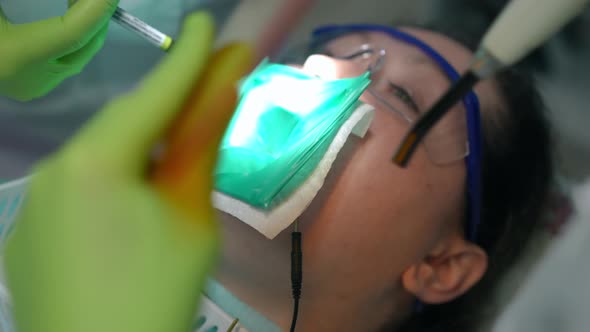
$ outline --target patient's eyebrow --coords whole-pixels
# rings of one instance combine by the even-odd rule
[[[432,70],[432,75],[440,75],[439,78],[446,80],[450,86],[451,82],[447,75],[437,63],[427,55],[420,52],[416,52],[402,57],[402,62],[410,66],[417,66],[428,70]],[[427,95],[422,84],[417,85],[415,83],[408,92],[413,105],[409,105],[412,110],[420,114],[429,110],[424,107],[431,102],[426,100],[434,97]],[[390,86],[394,88],[400,88],[396,86],[390,82]]]
[[[434,62],[434,60],[427,56],[427,55],[419,53],[420,54],[414,54],[407,56],[404,60],[409,64],[414,64],[424,66],[428,66],[432,68],[444,76],[444,78],[448,80],[448,78],[446,74],[438,64]]]

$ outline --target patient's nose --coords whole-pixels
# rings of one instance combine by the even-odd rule
[[[367,69],[362,67],[359,63],[354,61],[338,59],[324,55],[315,54],[308,57],[302,69],[310,74],[318,76],[325,79],[338,79],[354,77],[362,75]]]

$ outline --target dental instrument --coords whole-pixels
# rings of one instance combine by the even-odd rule
[[[164,51],[168,51],[174,43],[173,39],[169,36],[158,30],[119,7],[118,6],[112,17],[113,20],[127,30],[133,32]]]
[[[502,69],[519,61],[525,56],[548,39],[583,10],[590,0],[512,0],[502,12],[486,33],[477,51],[467,72],[436,102],[432,108],[418,119],[406,135],[392,159],[399,166],[406,167],[416,148],[438,121],[479,81],[489,78]]]

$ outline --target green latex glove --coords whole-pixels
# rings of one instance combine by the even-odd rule
[[[21,101],[25,101],[43,96],[60,84],[64,79],[79,73],[102,47],[108,28],[108,23],[118,4],[119,0],[68,0],[69,8],[64,16],[26,24],[11,24],[0,7],[0,64],[0,94]]]
[[[176,207],[173,201],[156,189],[146,177],[150,152],[192,92],[193,83],[200,78],[211,54],[213,35],[213,21],[207,14],[193,14],[187,19],[181,36],[172,51],[135,91],[110,103],[100,112],[60,151],[37,166],[29,190],[27,200],[6,249],[6,269],[9,288],[13,296],[14,312],[19,332],[151,332],[189,331],[207,274],[215,261],[218,245],[218,231],[214,211],[209,200],[201,201],[191,213]],[[199,151],[207,167],[201,168],[203,178],[211,178],[217,146],[233,110],[221,117],[215,108],[200,112],[200,121],[208,124],[209,134],[200,136],[201,142],[212,148]],[[195,189],[204,197],[208,197],[213,183],[207,183]]]

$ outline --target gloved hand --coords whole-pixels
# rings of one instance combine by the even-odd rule
[[[215,261],[218,244],[218,232],[210,199],[213,169],[219,142],[235,107],[237,79],[248,71],[254,52],[244,45],[235,45],[216,53],[210,62],[214,25],[207,14],[192,14],[186,21],[182,35],[171,52],[135,91],[110,103],[100,112],[60,151],[36,167],[25,204],[6,248],[6,270],[19,332],[105,332],[189,331],[207,274]],[[180,136],[173,131],[168,149],[157,165],[159,175],[155,178],[149,156],[155,145],[181,109],[186,111],[182,119],[192,121],[194,132],[182,130]],[[193,185],[181,187],[184,182]]]
[[[21,101],[27,101],[45,95],[67,78],[79,73],[102,47],[108,28],[108,23],[118,4],[119,0],[68,0],[69,8],[64,16],[26,24],[13,24],[9,22],[0,7],[0,62],[0,94]]]

